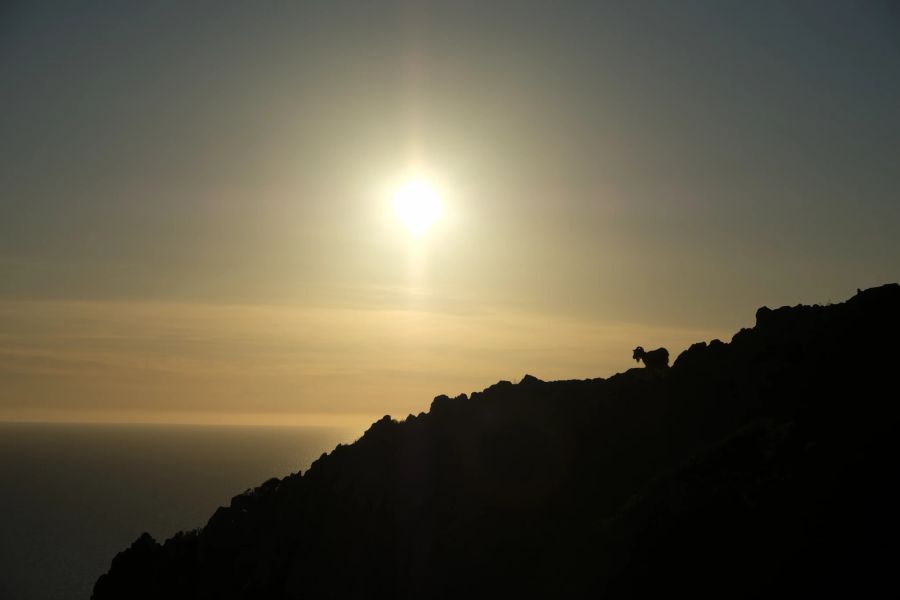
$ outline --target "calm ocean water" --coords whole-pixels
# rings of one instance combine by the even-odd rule
[[[201,426],[0,424],[0,600],[49,600],[88,599],[97,576],[106,571],[113,556],[146,530],[160,541],[180,530],[202,527],[218,506],[227,504],[231,497],[274,476],[283,476],[307,467],[322,453],[362,435],[355,429]]]

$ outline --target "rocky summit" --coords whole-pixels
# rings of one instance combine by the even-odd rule
[[[821,593],[867,596],[896,594],[897,480],[897,375],[900,362],[900,286],[893,284],[862,291],[842,304],[759,309],[754,327],[737,332],[730,341],[698,342],[676,357],[671,367],[638,368],[604,379],[547,382],[530,375],[516,383],[503,381],[470,396],[435,398],[428,412],[399,421],[384,416],[358,440],[319,458],[308,471],[270,480],[219,508],[202,529],[180,533],[162,544],[145,534],[113,559],[110,570],[96,582],[93,599],[190,598],[194,599],[311,598],[580,597],[625,598],[677,593],[703,597],[810,596]]]

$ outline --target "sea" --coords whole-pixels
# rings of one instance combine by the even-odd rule
[[[355,441],[363,432],[349,428],[293,427],[0,423],[0,600],[87,600],[98,577],[108,570],[113,557],[146,531],[161,541],[180,531],[202,527],[218,506],[227,505],[234,496],[269,479],[307,469],[311,462],[338,444]]]

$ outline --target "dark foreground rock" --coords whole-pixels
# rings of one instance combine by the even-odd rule
[[[709,597],[809,596],[823,593],[862,596],[897,596],[897,419],[900,316],[900,285],[865,290],[841,305],[759,309],[755,328],[739,331],[730,342],[696,343],[664,371],[633,370],[607,379],[547,382],[528,375],[520,384],[501,382],[469,397],[436,397],[429,412],[398,422],[387,417],[373,424],[360,440],[322,457],[305,473],[270,480],[218,510],[203,529],[179,534],[161,545],[146,534],[114,558],[110,571],[96,582],[94,599],[193,598],[282,598],[602,597],[617,598],[680,594]]]

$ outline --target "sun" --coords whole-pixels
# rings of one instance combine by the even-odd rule
[[[442,211],[440,199],[434,188],[426,182],[421,180],[413,180],[406,183],[398,189],[393,198],[394,210],[397,217],[410,234],[417,237],[421,235],[439,219]]]

